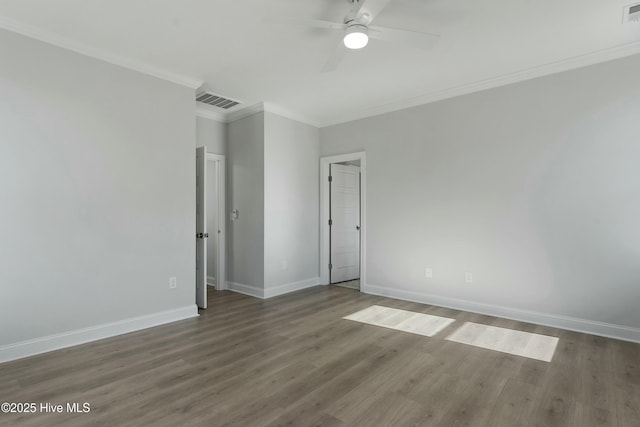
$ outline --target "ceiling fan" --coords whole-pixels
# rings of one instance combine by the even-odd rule
[[[362,49],[368,44],[369,38],[388,42],[401,44],[408,47],[422,49],[430,49],[439,40],[439,35],[427,33],[370,25],[376,17],[392,0],[345,0],[353,6],[344,18],[342,23],[320,20],[303,20],[292,18],[269,19],[281,23],[290,23],[324,29],[342,31],[344,36],[321,70],[326,73],[336,69],[345,53],[345,48],[352,49]]]

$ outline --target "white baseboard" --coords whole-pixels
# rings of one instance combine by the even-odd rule
[[[232,291],[254,297],[262,299],[264,298],[264,289],[229,281],[227,281],[227,289]]]
[[[311,287],[319,285],[320,280],[319,277],[312,278],[264,289],[229,281],[227,281],[227,289],[240,293],[262,299],[266,299]]]
[[[142,316],[71,331],[6,345],[0,347],[0,363],[18,359],[38,354],[73,346],[119,335],[164,324],[198,316],[197,305],[192,305],[185,307],[179,308]]]
[[[264,291],[264,297],[269,298],[288,293],[319,285],[320,281],[319,277],[312,278],[286,284],[273,287],[266,288]]]
[[[449,308],[531,323],[611,338],[640,343],[640,329],[624,326],[564,316],[518,309],[446,297],[366,284],[363,289],[365,293]]]
[[[211,286],[215,286],[216,282],[216,278],[211,276],[207,276],[207,284]]]

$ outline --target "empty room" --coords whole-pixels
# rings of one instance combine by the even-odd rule
[[[454,0],[183,0],[0,0],[0,426],[326,426],[395,426],[548,427],[640,426],[640,84],[640,1],[623,0],[488,0],[481,2]]]

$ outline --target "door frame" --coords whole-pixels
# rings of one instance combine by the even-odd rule
[[[206,152],[206,162],[213,161],[217,161],[219,166],[218,171],[218,176],[216,181],[218,186],[218,216],[218,246],[217,257],[216,286],[217,291],[228,289],[226,278],[226,218],[225,214],[226,186],[225,180],[226,174],[225,155]],[[214,233],[213,229],[210,233]],[[207,169],[207,173],[209,173],[208,168]],[[206,205],[205,210],[206,213]]]
[[[207,244],[206,240],[207,214],[206,216],[207,209],[206,198],[207,192],[206,188],[207,184],[206,174],[207,164],[206,147],[196,147],[196,174],[195,190],[196,194],[195,207],[195,272],[195,301],[199,309],[207,309]]]
[[[320,263],[319,267],[320,275],[320,284],[325,285],[329,285],[329,260],[330,240],[329,213],[330,202],[329,197],[329,165],[333,163],[339,163],[360,160],[360,240],[360,292],[365,292],[367,284],[366,279],[366,233],[367,229],[366,224],[366,151],[347,154],[320,157]]]

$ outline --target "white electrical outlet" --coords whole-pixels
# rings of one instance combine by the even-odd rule
[[[425,268],[425,277],[428,278],[432,278],[433,276],[433,272],[431,268]]]
[[[468,283],[472,283],[473,279],[473,276],[471,272],[466,272],[465,275],[465,282]]]
[[[177,278],[175,277],[170,277],[169,280],[169,288],[173,289],[176,288],[177,288]]]

